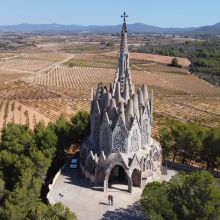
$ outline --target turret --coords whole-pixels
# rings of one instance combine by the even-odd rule
[[[134,115],[138,115],[137,116],[139,120],[139,115],[140,117],[139,112],[138,98],[137,94],[134,94],[133,97],[134,112]]]
[[[148,90],[146,85],[144,84],[142,89],[143,93],[143,96],[145,104],[147,103],[149,97],[148,96]]]
[[[150,99],[151,103],[150,102],[151,109],[151,125],[153,122],[153,89],[151,92],[151,101]]]
[[[107,92],[106,98],[105,107],[106,108],[110,107],[111,100],[112,96],[110,92]]]
[[[124,123],[124,125],[126,120],[125,119],[125,113],[124,104],[125,103],[121,102],[120,102],[119,106],[120,104],[119,110],[120,108],[119,113]]]
[[[117,109],[116,102],[114,98],[113,97],[110,101],[110,105],[107,109],[108,115],[110,120],[113,121],[116,117],[117,113]]]
[[[125,101],[125,103],[127,103],[130,97],[129,92],[130,94],[129,89],[129,83],[127,78],[126,80],[124,93],[123,91],[123,97]]]
[[[139,88],[138,92],[138,96],[139,106],[141,108],[145,106],[143,94],[141,89]]]
[[[120,83],[118,81],[116,84],[115,94],[114,97],[116,101],[116,102],[118,105],[121,99],[120,87]]]
[[[131,126],[133,122],[134,115],[134,111],[133,100],[131,99],[129,99],[126,110],[126,124],[128,129],[130,129]]]

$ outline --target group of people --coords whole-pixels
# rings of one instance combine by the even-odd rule
[[[108,205],[113,205],[113,196],[112,195],[108,195]]]

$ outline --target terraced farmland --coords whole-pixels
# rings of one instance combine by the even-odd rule
[[[46,117],[52,121],[53,121],[57,120],[61,113],[62,113],[69,119],[71,116],[79,111],[89,111],[90,107],[90,101],[87,99],[51,99],[49,100],[23,100],[20,102],[24,105],[36,110],[38,112]]]
[[[22,58],[18,57],[20,58],[16,58],[8,60],[0,61],[0,67],[3,69],[11,69],[27,71],[34,72],[32,71],[37,71],[48,66],[52,64],[53,62],[50,61],[36,60]]]
[[[24,71],[10,70],[1,69],[1,66],[0,68],[0,82],[4,82],[2,83],[6,82],[11,81],[18,79],[22,77],[26,77],[30,75],[31,74]]]
[[[114,77],[116,71],[114,69],[96,68],[91,68],[77,67],[71,68],[63,67],[59,67],[54,70],[46,74],[42,74],[38,76],[33,79],[33,83],[41,85],[56,87],[72,88],[77,89],[85,89],[90,88],[95,85],[95,86],[100,82],[107,84],[113,81]],[[141,85],[145,82],[148,86],[159,87],[166,90],[173,91],[173,93],[183,93],[193,95],[216,96],[220,95],[220,89],[212,86],[206,82],[192,75],[188,74],[173,75],[167,74],[163,75],[144,71],[132,71],[133,79],[136,85]]]
[[[34,60],[44,61],[53,62],[57,62],[63,60],[68,57],[69,54],[65,53],[59,53],[55,52],[51,53],[44,53],[40,52],[42,53],[32,53],[22,54],[21,53],[20,58]]]
[[[42,88],[28,84],[25,83],[20,81],[16,81],[18,82],[12,82],[4,84],[0,84],[0,99],[14,100],[27,99],[42,99],[55,98],[59,98],[60,96],[60,95]]]
[[[0,130],[8,123],[13,121],[17,123],[27,124],[32,130],[36,123],[42,120],[47,124],[50,121],[55,121],[62,112],[68,119],[75,113],[82,110],[89,111],[90,107],[90,90],[92,86],[95,90],[99,82],[107,85],[114,80],[116,69],[103,68],[109,65],[112,66],[116,63],[113,58],[108,62],[106,55],[99,64],[102,68],[88,67],[89,63],[96,62],[97,56],[89,54],[78,54],[77,56],[64,53],[37,53],[27,53],[27,52],[11,58],[0,60]],[[138,63],[135,59],[131,60],[132,76],[136,89],[146,83],[150,92],[153,88],[154,94],[154,108],[155,112],[153,130],[153,137],[158,138],[160,128],[168,126],[174,120],[197,122],[209,127],[220,126],[220,89],[212,86],[206,82],[190,74],[184,69],[171,68],[155,62],[147,62],[144,60],[138,60]],[[70,68],[63,64],[69,59],[76,60],[77,66]],[[85,58],[86,62],[80,62]],[[99,57],[104,56],[100,53]],[[182,61],[187,63],[187,60]]]
[[[137,53],[130,53],[130,58],[136,60],[143,60],[148,61],[161,63],[166,64],[172,63],[171,62],[174,57],[168,56],[157,55],[153,54]],[[184,66],[189,66],[191,62],[186,58],[177,58],[179,63]],[[118,55],[118,51],[112,51],[114,52],[110,52],[103,54],[106,56],[113,57],[117,57]]]
[[[40,75],[34,78],[33,83],[41,85],[57,87],[72,88],[78,88],[82,89],[87,88],[91,88],[91,86],[96,85],[100,82],[107,84],[112,81],[113,81],[115,70],[110,69],[98,68],[85,68],[77,67],[71,68],[63,67],[59,67],[54,70],[49,72],[50,73]]]
[[[43,115],[38,113],[38,112],[33,109],[26,106],[22,104],[18,101],[13,101],[7,100],[3,101],[4,100],[0,101],[0,130],[5,127],[7,123],[13,122],[26,125],[33,129],[37,122],[43,121],[46,125],[50,120],[48,118]]]
[[[170,117],[181,121],[185,121],[196,122],[208,127],[212,127],[219,126],[220,124],[220,114],[219,112],[211,111],[211,107],[208,107],[204,110],[198,107],[194,107],[193,100],[186,105],[184,102],[176,101],[171,99],[170,98],[168,102],[166,99],[156,99],[155,102],[154,108],[156,113],[158,113],[161,115],[169,116]]]

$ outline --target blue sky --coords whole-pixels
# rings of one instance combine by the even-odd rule
[[[104,25],[112,25],[121,23],[120,16],[125,9],[129,16],[128,23],[140,22],[152,25],[164,27],[182,27],[208,25],[220,22],[220,0],[0,0],[0,25],[26,23],[49,23],[72,24],[76,24],[87,25],[91,24]]]

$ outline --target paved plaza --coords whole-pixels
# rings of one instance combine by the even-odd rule
[[[102,188],[92,186],[89,182],[87,182],[81,174],[80,170],[68,169],[70,168],[66,167],[61,175],[60,175],[51,191],[49,202],[53,204],[61,201],[65,206],[70,208],[77,216],[79,220],[96,220],[100,219],[105,220],[111,219],[118,220],[126,219],[127,220],[138,220],[145,219],[142,211],[138,201],[140,200],[142,189],[134,187],[133,189],[133,193],[131,194],[126,191],[127,186],[123,185],[114,185],[110,188],[108,192],[104,193]],[[114,201],[113,206],[108,206],[108,202],[107,198],[109,194],[113,195]],[[168,171],[168,176],[164,177],[168,179],[177,172],[173,171]],[[59,194],[63,195],[62,199]],[[121,187],[121,190],[117,189]]]

